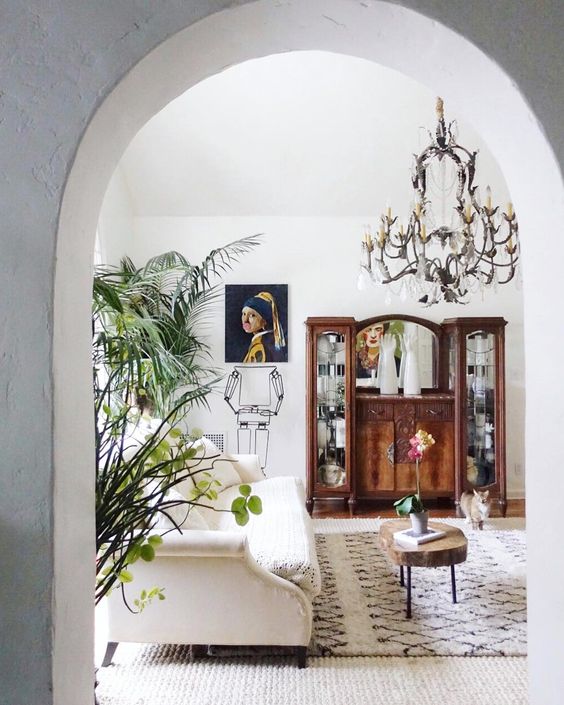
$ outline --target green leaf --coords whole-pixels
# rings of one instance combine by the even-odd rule
[[[154,547],[161,545],[163,542],[162,536],[158,535],[152,535],[147,538],[147,542]]]
[[[140,552],[140,556],[145,562],[150,562],[154,559],[155,555],[155,550],[152,545],[147,543],[141,547]]]
[[[235,515],[239,512],[246,511],[246,500],[243,496],[239,496],[233,500],[231,506],[231,510]]]
[[[262,502],[259,496],[253,495],[248,500],[247,504],[249,511],[256,515],[262,514]]]
[[[423,505],[419,497],[414,494],[404,496],[393,504],[399,516],[406,516],[412,513],[416,513],[424,510]]]
[[[129,571],[125,570],[121,570],[118,576],[119,581],[123,583],[128,583],[132,582],[133,578],[133,576]]]
[[[246,510],[246,509],[235,513],[234,514],[237,525],[243,526],[247,524],[249,520],[249,514]]]
[[[247,497],[250,495],[252,490],[250,486],[246,484],[244,484],[239,486],[239,491],[242,496]]]
[[[178,428],[173,428],[169,431],[168,435],[172,438],[176,439],[180,437],[182,433],[180,429]]]
[[[127,564],[133,564],[138,560],[140,556],[140,545],[134,544],[127,553]]]

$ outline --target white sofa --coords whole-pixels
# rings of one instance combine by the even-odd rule
[[[206,527],[167,532],[153,562],[138,561],[131,567],[135,580],[127,587],[132,600],[142,590],[158,586],[164,588],[165,601],[155,600],[140,613],[132,614],[124,604],[119,590],[112,591],[108,599],[108,645],[102,666],[108,665],[119,642],[136,642],[201,645],[281,645],[294,647],[299,667],[304,667],[312,626],[312,600],[320,591],[320,575],[311,520],[305,509],[305,498],[302,483],[295,477],[265,478],[258,457],[253,455],[229,456],[233,464],[217,466],[223,489],[214,503],[215,510],[229,510],[233,499],[239,494],[238,486],[243,482],[252,486],[252,493],[262,498],[263,510],[260,515],[252,515],[246,527],[239,527],[230,511],[219,511],[198,508],[198,513],[190,512],[190,526]],[[184,496],[192,484],[189,480],[187,485],[178,487]],[[234,467],[238,470],[234,477],[231,471]]]

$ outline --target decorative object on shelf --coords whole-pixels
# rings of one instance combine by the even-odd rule
[[[408,452],[408,458],[416,463],[416,493],[407,495],[393,503],[398,515],[403,516],[410,515],[413,531],[415,535],[425,534],[427,531],[428,513],[425,509],[421,498],[420,487],[419,463],[422,458],[425,451],[436,443],[432,435],[421,429],[420,428],[410,440],[410,449]]]
[[[395,359],[395,352],[397,343],[395,334],[385,333],[381,339],[380,344],[380,348],[381,352],[379,357],[378,372],[378,380],[381,394],[398,394],[398,380]]]
[[[224,394],[224,399],[235,414],[237,421],[237,439],[238,453],[252,453],[260,456],[261,468],[265,468],[267,459],[271,418],[278,415],[284,396],[284,389],[282,376],[275,365],[242,365],[235,366],[228,378]],[[235,394],[238,389],[238,398]]]
[[[254,284],[250,285],[225,285],[225,362],[241,362],[253,364],[287,362],[288,358],[287,332],[288,328],[288,284]]]
[[[401,339],[403,352],[402,361],[404,368],[403,381],[403,390],[405,395],[421,395],[421,389],[418,357],[417,353],[418,339],[416,331],[411,331],[404,333]],[[405,364],[403,362],[405,356]]]
[[[427,306],[443,301],[467,304],[472,293],[509,282],[515,276],[519,254],[518,225],[512,203],[508,203],[506,213],[492,203],[491,189],[487,186],[485,205],[479,200],[478,187],[474,182],[477,152],[469,150],[458,144],[453,122],[447,124],[444,118],[443,101],[438,97],[436,107],[438,122],[434,136],[429,132],[431,143],[415,159],[412,176],[415,199],[406,227],[392,213],[390,205],[382,216],[378,234],[374,239],[368,225],[363,238],[359,288],[364,288],[367,279],[378,285],[400,283],[400,295],[409,295]],[[429,192],[437,188],[439,197],[433,205]],[[449,196],[452,200],[451,208],[446,202]]]

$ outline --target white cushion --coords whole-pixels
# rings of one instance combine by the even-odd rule
[[[164,530],[172,529],[177,527],[184,530],[189,529],[208,529],[209,527],[199,510],[193,505],[187,503],[182,495],[176,489],[172,488],[166,494],[165,501],[178,501],[183,503],[168,507],[164,511],[157,514],[152,527],[153,529]]]
[[[231,461],[240,478],[243,483],[250,483],[265,480],[266,476],[260,465],[260,460],[258,455],[252,454],[235,454],[227,455],[227,453],[224,457]]]
[[[207,479],[204,473],[209,472],[212,477],[222,484],[212,487],[219,493],[232,486],[241,484],[241,479],[230,459],[222,454],[209,439],[203,437],[193,444],[197,452],[195,457],[187,461],[185,466],[191,475],[177,485],[177,490],[186,498],[191,498],[192,489],[198,481]],[[202,501],[209,502],[204,498]]]

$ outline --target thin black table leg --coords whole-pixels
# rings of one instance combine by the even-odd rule
[[[452,599],[453,603],[457,603],[456,587],[455,568],[454,564],[450,566],[451,572],[451,581],[452,595]]]
[[[400,584],[403,588],[405,586],[404,577],[404,569],[403,565],[400,565]]]
[[[411,567],[407,565],[407,601],[406,614],[406,618],[411,618]]]

